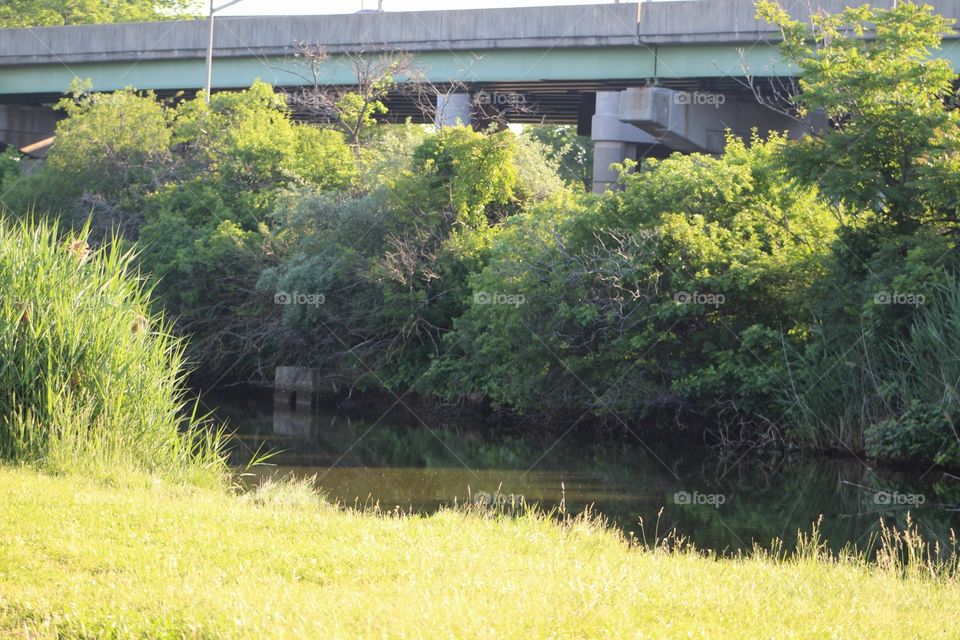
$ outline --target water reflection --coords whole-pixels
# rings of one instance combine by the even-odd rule
[[[926,537],[947,542],[950,529],[960,526],[960,478],[940,472],[908,473],[871,468],[853,459],[751,458],[745,462],[725,459],[712,451],[687,445],[679,449],[648,442],[597,442],[571,433],[557,443],[555,436],[491,437],[476,429],[443,427],[395,415],[382,418],[380,407],[339,412],[292,411],[289,407],[274,407],[271,397],[248,393],[207,396],[206,403],[238,433],[233,462],[241,465],[257,450],[283,450],[271,461],[278,466],[260,472],[313,476],[329,497],[351,505],[377,505],[385,509],[428,511],[481,496],[518,496],[549,509],[563,505],[571,513],[590,507],[626,531],[642,536],[639,524],[642,518],[649,538],[658,519],[660,533],[673,529],[702,548],[730,551],[768,544],[777,536],[792,545],[798,529],[807,530],[822,515],[822,533],[835,549],[851,542],[865,548],[879,532],[879,519],[904,527],[908,512]]]

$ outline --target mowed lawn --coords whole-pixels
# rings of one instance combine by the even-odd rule
[[[960,583],[955,578],[905,577],[857,562],[826,562],[809,556],[782,562],[764,558],[719,561],[694,554],[629,548],[615,533],[588,523],[561,525],[541,517],[500,518],[450,511],[427,517],[380,516],[341,510],[310,499],[303,491],[264,491],[259,502],[219,492],[139,481],[119,486],[71,477],[52,477],[24,468],[0,467],[0,638],[82,637],[297,638],[818,638],[960,638]]]

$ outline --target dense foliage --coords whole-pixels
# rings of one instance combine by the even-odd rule
[[[799,352],[786,351],[789,373],[784,424],[794,435],[816,445],[861,450],[867,432],[868,452],[900,459],[947,459],[959,440],[951,417],[957,415],[960,378],[954,348],[958,255],[956,250],[958,193],[952,189],[959,176],[960,130],[953,89],[957,77],[948,61],[934,56],[951,24],[927,7],[905,2],[887,10],[859,6],[831,16],[813,16],[813,38],[804,25],[790,18],[776,4],[760,3],[759,15],[781,26],[785,36],[783,53],[802,70],[796,108],[802,114],[816,109],[829,115],[834,126],[826,133],[804,139],[786,149],[784,164],[802,183],[815,185],[833,204],[842,226],[830,252],[827,275],[812,287],[811,337]],[[938,413],[923,452],[889,435],[891,428],[909,430],[918,417]]]
[[[0,6],[0,28],[6,28],[106,23],[155,21],[188,16],[197,4],[191,0],[5,0]]]
[[[793,186],[775,160],[786,141],[778,137],[748,147],[732,138],[722,158],[678,155],[624,178],[624,190],[589,208],[556,201],[510,222],[494,246],[492,260],[472,280],[475,296],[489,295],[491,304],[472,304],[447,339],[458,355],[435,365],[450,394],[460,387],[481,389],[497,403],[539,409],[593,410],[600,414],[640,414],[657,408],[716,409],[719,400],[740,411],[761,412],[775,380],[766,372],[780,357],[780,337],[775,328],[805,314],[804,292],[822,271],[822,253],[833,237],[835,222],[813,189]],[[498,296],[522,298],[523,304],[496,304]]]
[[[956,246],[960,176],[960,135],[951,93],[956,74],[934,54],[949,24],[926,8],[907,3],[883,10],[864,7],[813,19],[813,32],[772,3],[760,3],[760,16],[784,29],[783,55],[802,71],[800,92],[787,107],[801,118],[825,112],[832,124],[803,138],[730,139],[722,156],[678,155],[625,168],[621,190],[598,197],[585,193],[590,149],[567,128],[531,127],[522,133],[363,123],[363,135],[346,137],[336,121],[325,127],[295,123],[284,99],[262,82],[242,92],[168,102],[130,90],[104,96],[78,89],[60,104],[66,113],[44,170],[14,181],[15,159],[0,156],[0,179],[11,186],[4,201],[15,210],[50,209],[77,223],[92,213],[95,234],[116,230],[142,248],[138,264],[157,279],[157,297],[192,342],[191,354],[209,379],[269,380],[276,364],[314,365],[335,382],[463,400],[469,398],[530,415],[602,418],[633,430],[642,424],[705,424],[717,438],[845,449],[891,459],[957,463],[959,284]]]
[[[167,322],[149,310],[147,285],[131,271],[131,256],[115,244],[99,249],[90,247],[81,234],[61,234],[55,224],[0,220],[0,367],[0,460],[37,463],[51,470],[113,475],[119,471],[134,471],[205,483],[220,483],[225,469],[214,434],[200,430],[184,399],[182,346],[170,335]]]

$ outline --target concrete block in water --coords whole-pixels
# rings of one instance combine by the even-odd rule
[[[277,366],[275,372],[274,395],[274,403],[279,406],[283,405],[296,409],[312,409],[324,402],[329,401],[337,397],[339,393],[338,384],[323,380],[318,369],[306,367],[286,366]]]

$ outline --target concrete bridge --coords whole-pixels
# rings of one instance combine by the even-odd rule
[[[304,84],[302,62],[295,58],[295,43],[321,44],[331,56],[323,66],[322,84],[349,85],[356,81],[347,54],[392,51],[410,52],[428,79],[440,88],[455,83],[464,94],[443,97],[446,118],[470,122],[478,95],[494,107],[506,104],[505,117],[512,121],[574,124],[596,142],[595,189],[603,189],[615,178],[606,167],[625,158],[673,151],[721,151],[725,128],[746,135],[751,128],[793,130],[796,123],[759,105],[747,79],[760,91],[794,74],[775,49],[779,30],[756,19],[753,0],[680,0],[676,1],[552,7],[357,14],[350,15],[217,18],[214,50],[213,89],[243,89],[259,78],[282,88]],[[200,89],[205,81],[206,20],[0,30],[0,141],[22,146],[52,134],[56,116],[49,108],[76,78],[91,78],[95,90],[110,91],[129,86],[165,94]],[[782,3],[797,17],[808,17],[812,7],[837,12],[852,0],[787,0]],[[389,102],[392,118],[420,115],[399,95]],[[950,18],[960,18],[960,0],[934,0],[937,11]],[[960,69],[960,41],[950,36],[941,53]],[[874,0],[873,5],[888,6],[895,0]],[[509,108],[521,100],[526,109]]]

